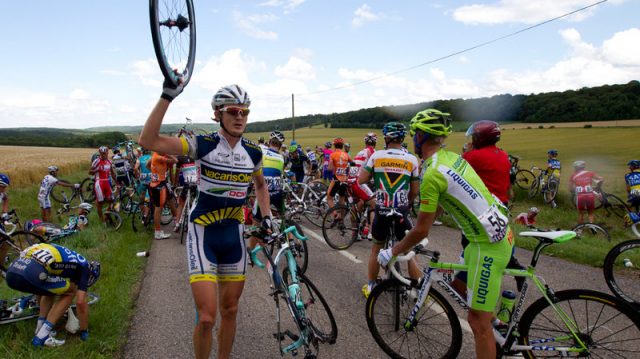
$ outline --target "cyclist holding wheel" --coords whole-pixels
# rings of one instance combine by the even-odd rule
[[[468,320],[474,334],[477,358],[496,358],[496,351],[492,325],[493,312],[501,293],[502,274],[510,259],[514,240],[513,234],[508,224],[507,210],[496,197],[492,195],[471,166],[460,156],[443,148],[444,141],[452,131],[449,114],[432,109],[427,109],[416,114],[410,122],[410,132],[413,137],[416,154],[424,159],[422,181],[420,189],[420,209],[416,225],[403,239],[392,248],[379,251],[378,260],[381,265],[387,266],[393,257],[407,252],[427,236],[435,219],[444,209],[452,216],[469,241],[464,254],[465,262],[468,266],[468,303],[470,307]]]
[[[547,172],[548,176],[548,180],[549,179],[553,176],[559,180],[560,178],[561,163],[557,158],[558,154],[558,150],[552,149],[548,151]]]
[[[189,271],[189,279],[197,311],[198,320],[193,335],[195,358],[209,358],[213,339],[212,335],[218,310],[221,317],[218,333],[217,358],[224,359],[230,356],[235,335],[238,303],[244,287],[246,268],[246,249],[243,237],[244,213],[243,209],[250,183],[254,181],[256,196],[262,217],[262,228],[271,230],[271,218],[268,189],[262,172],[262,152],[259,146],[242,137],[247,125],[251,101],[247,92],[238,85],[231,85],[220,88],[214,95],[211,102],[214,120],[220,123],[220,130],[208,135],[189,135],[179,138],[159,135],[160,127],[172,100],[184,90],[183,78],[176,87],[171,80],[165,78],[162,95],[148,117],[139,139],[140,145],[151,150],[173,155],[188,155],[195,160],[201,175],[198,187],[198,195],[191,213],[186,246]]]
[[[89,310],[87,290],[100,278],[100,263],[95,261],[89,261],[77,252],[55,244],[40,243],[31,246],[24,250],[19,257],[12,262],[7,271],[6,282],[9,287],[16,290],[41,296],[40,303],[40,312],[35,335],[32,340],[32,344],[37,347],[46,346],[53,347],[63,345],[66,341],[56,339],[50,334],[53,328],[70,306],[75,295],[77,313],[80,324],[80,336],[81,340],[87,340],[89,336],[88,326]],[[55,297],[60,298],[54,302]]]
[[[46,222],[51,221],[51,207],[50,194],[52,190],[55,185],[60,185],[66,187],[70,187],[79,188],[81,184],[70,184],[66,182],[61,181],[57,178],[58,168],[57,166],[48,166],[48,173],[41,182],[40,188],[38,192],[37,198],[41,209],[42,220]]]

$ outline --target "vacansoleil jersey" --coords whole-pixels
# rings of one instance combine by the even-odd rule
[[[405,209],[409,208],[409,200],[408,196],[411,182],[419,180],[419,172],[418,174],[419,163],[416,157],[410,154],[404,152],[400,149],[388,149],[374,152],[369,158],[364,168],[368,172],[373,174],[376,203],[377,206],[388,208]]]
[[[507,236],[511,242],[512,236],[508,223],[507,210],[494,195],[493,196],[473,169],[460,155],[441,149],[424,162],[420,196],[420,211],[434,213],[439,205],[451,215],[470,242],[485,243],[493,243],[501,241]]]
[[[200,181],[198,185],[198,196],[190,215],[190,222],[205,226],[216,224],[225,225],[244,223],[244,213],[242,207],[245,201],[253,174],[262,173],[262,152],[259,146],[243,138],[232,148],[226,139],[217,133],[208,135],[187,136],[181,137],[183,148],[183,154],[195,159],[200,171]]]

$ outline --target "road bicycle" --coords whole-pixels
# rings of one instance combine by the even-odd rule
[[[278,342],[279,349],[281,356],[288,353],[294,356],[298,355],[298,349],[302,348],[305,359],[312,359],[317,358],[320,344],[324,343],[335,344],[337,336],[337,324],[328,304],[317,288],[306,275],[300,272],[293,253],[289,233],[299,240],[305,242],[307,238],[299,234],[295,226],[290,226],[280,233],[269,236],[263,232],[250,229],[248,236],[260,237],[266,244],[275,241],[280,243],[280,248],[274,258],[273,251],[266,247],[258,246],[250,252],[252,260],[258,267],[267,269],[271,282],[270,288],[276,307],[276,317],[277,331],[274,336]],[[280,312],[280,302],[283,301],[295,324],[294,328],[284,328]],[[287,264],[281,274],[278,265],[283,256]],[[259,252],[263,253],[267,261],[266,265],[256,258]]]
[[[640,311],[640,239],[635,239],[622,242],[611,249],[606,256],[603,268],[605,280],[609,288],[617,297],[634,306]]]
[[[0,227],[4,232],[5,234],[10,235],[17,230],[21,230],[23,227],[21,222],[17,214],[15,209],[11,209],[8,213],[7,211],[8,218],[2,222],[0,222]]]
[[[528,358],[539,356],[584,356],[624,358],[637,356],[640,345],[640,314],[629,305],[613,296],[592,290],[574,289],[554,292],[536,272],[535,268],[542,250],[555,243],[564,243],[575,237],[575,233],[570,231],[534,232],[520,232],[521,237],[531,237],[539,240],[527,269],[505,269],[504,276],[524,277],[525,281],[515,301],[513,312],[505,327],[494,328],[493,333],[496,340],[498,357],[519,353]],[[426,240],[404,256],[397,257],[397,261],[406,261],[418,254],[426,257],[428,261],[423,270],[424,278],[420,281],[407,279],[400,275],[391,262],[389,267],[394,277],[376,286],[366,302],[366,318],[369,329],[378,345],[392,358],[413,358],[422,357],[455,358],[459,353],[462,343],[462,332],[459,319],[453,307],[439,290],[444,290],[464,311],[469,309],[466,300],[454,290],[450,283],[457,271],[467,271],[467,266],[463,264],[439,262],[440,252],[425,250]],[[521,316],[530,280],[543,296],[531,304]]]
[[[543,197],[545,203],[550,203],[555,204],[554,200],[557,194],[559,187],[559,178],[555,177],[553,174],[549,175],[547,170],[543,169],[534,166],[530,168],[532,173],[538,172],[530,187],[528,190],[528,196],[530,199],[535,197],[538,193],[542,193]]]
[[[511,164],[510,175],[511,184],[516,186],[523,190],[529,190],[534,181],[536,177],[532,172],[526,169],[521,169],[519,165],[520,157],[513,155],[508,155]]]
[[[321,180],[317,180],[301,182],[295,182],[285,179],[283,182],[283,191],[285,195],[285,202],[288,210],[295,216],[301,214],[312,224],[317,227],[322,227],[322,220],[324,215],[328,209],[328,205],[326,201],[326,193],[327,187]]]
[[[571,230],[576,233],[578,238],[589,237],[593,237],[599,239],[607,240],[608,242],[612,241],[610,235],[607,229],[600,225],[593,223],[584,223],[574,226]]]
[[[180,243],[183,244],[184,237],[188,230],[189,216],[197,194],[197,187],[189,182],[185,182],[185,186],[176,187],[175,192],[175,197],[180,198],[182,190],[186,192],[185,202],[179,219],[177,225],[179,227],[180,235]]]
[[[34,244],[44,242],[43,238],[37,234],[21,230],[15,231],[15,230],[10,234],[4,231],[4,226],[0,225],[0,255],[0,273],[4,276],[7,268],[20,254],[23,250]]]
[[[594,188],[594,191],[598,200],[595,205],[595,209],[602,208],[606,211],[608,217],[612,214],[620,218],[624,217],[630,209],[626,202],[619,197],[613,194],[605,192],[602,188],[601,184],[600,184]]]
[[[57,185],[53,186],[50,195],[55,202],[65,204],[78,204],[83,202],[92,203],[95,199],[95,182],[92,177],[88,177],[81,181],[79,188],[59,186]],[[62,182],[69,183],[63,180],[59,180]]]
[[[347,186],[347,203],[342,205],[338,204],[328,210],[324,215],[322,223],[322,231],[325,242],[332,248],[338,250],[347,250],[357,239],[369,239],[369,233],[366,229],[370,228],[369,219],[370,208],[364,203],[361,208],[358,208],[358,204],[354,199],[349,184],[341,183],[340,185]]]
[[[29,295],[24,295],[6,300],[0,300],[0,325],[13,323],[19,321],[38,318],[40,309],[38,299],[40,297],[29,293]],[[88,292],[88,304],[91,305],[99,301],[99,297],[94,293]],[[76,305],[72,303],[70,310],[75,309]]]

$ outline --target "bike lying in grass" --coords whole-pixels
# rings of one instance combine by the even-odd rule
[[[19,321],[26,320],[38,317],[40,308],[37,295],[30,294],[6,300],[0,300],[0,325],[7,324]],[[99,299],[98,295],[88,292],[88,304],[90,305],[96,303]],[[69,310],[75,309],[75,304],[71,304]]]
[[[261,238],[264,243],[269,244],[276,242],[280,242],[280,249],[274,258],[268,244],[266,247],[258,246],[250,252],[252,262],[261,268],[267,268],[271,281],[272,296],[276,305],[276,311],[277,331],[274,336],[278,342],[281,355],[289,353],[295,357],[298,353],[298,349],[303,348],[305,359],[312,359],[317,358],[320,343],[334,344],[337,337],[337,324],[327,302],[310,279],[300,272],[291,248],[289,233],[293,234],[300,242],[308,239],[299,234],[295,226],[290,226],[279,234],[269,235],[255,229],[246,235]],[[280,301],[284,302],[295,324],[295,328],[287,329],[282,327],[280,312]],[[267,261],[266,265],[259,261],[256,255],[262,251]],[[281,274],[278,263],[284,256],[286,265]]]
[[[505,328],[494,328],[498,357],[520,353],[525,357],[532,358],[539,356],[563,356],[637,358],[640,345],[640,313],[624,302],[610,295],[591,290],[575,289],[555,292],[536,273],[535,268],[542,250],[555,243],[564,243],[575,237],[575,233],[570,231],[536,232],[520,232],[521,237],[532,237],[538,240],[531,262],[527,269],[505,269],[504,275],[526,278],[521,290],[515,299],[513,312]],[[439,262],[440,252],[425,250],[426,240],[406,255],[398,257],[396,261],[407,261],[417,254],[426,256],[429,261],[423,270],[424,277],[420,283],[403,277],[396,271],[392,261],[389,266],[394,278],[383,282],[374,288],[366,302],[366,318],[368,326],[376,342],[391,358],[416,358],[420,357],[457,358],[462,344],[462,332],[460,322],[451,304],[436,288],[443,290],[466,311],[469,307],[466,300],[453,289],[449,280],[454,277],[454,271],[467,271],[467,265]],[[543,296],[528,307],[521,316],[530,280]]]

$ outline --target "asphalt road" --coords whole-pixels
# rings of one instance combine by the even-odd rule
[[[124,358],[193,358],[192,336],[195,319],[195,312],[187,275],[185,247],[175,238],[153,242],[136,308],[124,352]],[[338,338],[335,345],[323,344],[320,349],[320,358],[386,358],[373,339],[367,327],[365,316],[365,300],[361,293],[361,287],[366,281],[366,264],[370,250],[370,242],[357,242],[348,251],[336,252],[323,243],[321,232],[308,223],[302,222],[303,228],[310,239],[309,244],[310,259],[307,275],[319,289],[331,307],[338,325]],[[272,337],[276,330],[274,301],[269,295],[269,279],[265,270],[250,266],[238,314],[238,325],[233,354],[233,358],[280,358],[276,340]],[[601,269],[571,263],[560,259],[543,256],[537,266],[538,272],[555,291],[574,288],[594,289],[608,293]],[[459,231],[441,226],[434,227],[430,235],[429,249],[439,249],[442,261],[457,261],[460,249]],[[469,331],[463,330],[463,347],[460,358],[473,358],[473,336]],[[528,263],[531,256],[530,252],[518,248],[517,255],[523,265]],[[541,296],[530,286],[527,302],[531,302]],[[466,319],[466,314],[459,310],[459,316]],[[289,314],[283,311],[281,316],[285,317]],[[211,355],[215,358],[215,347]]]

